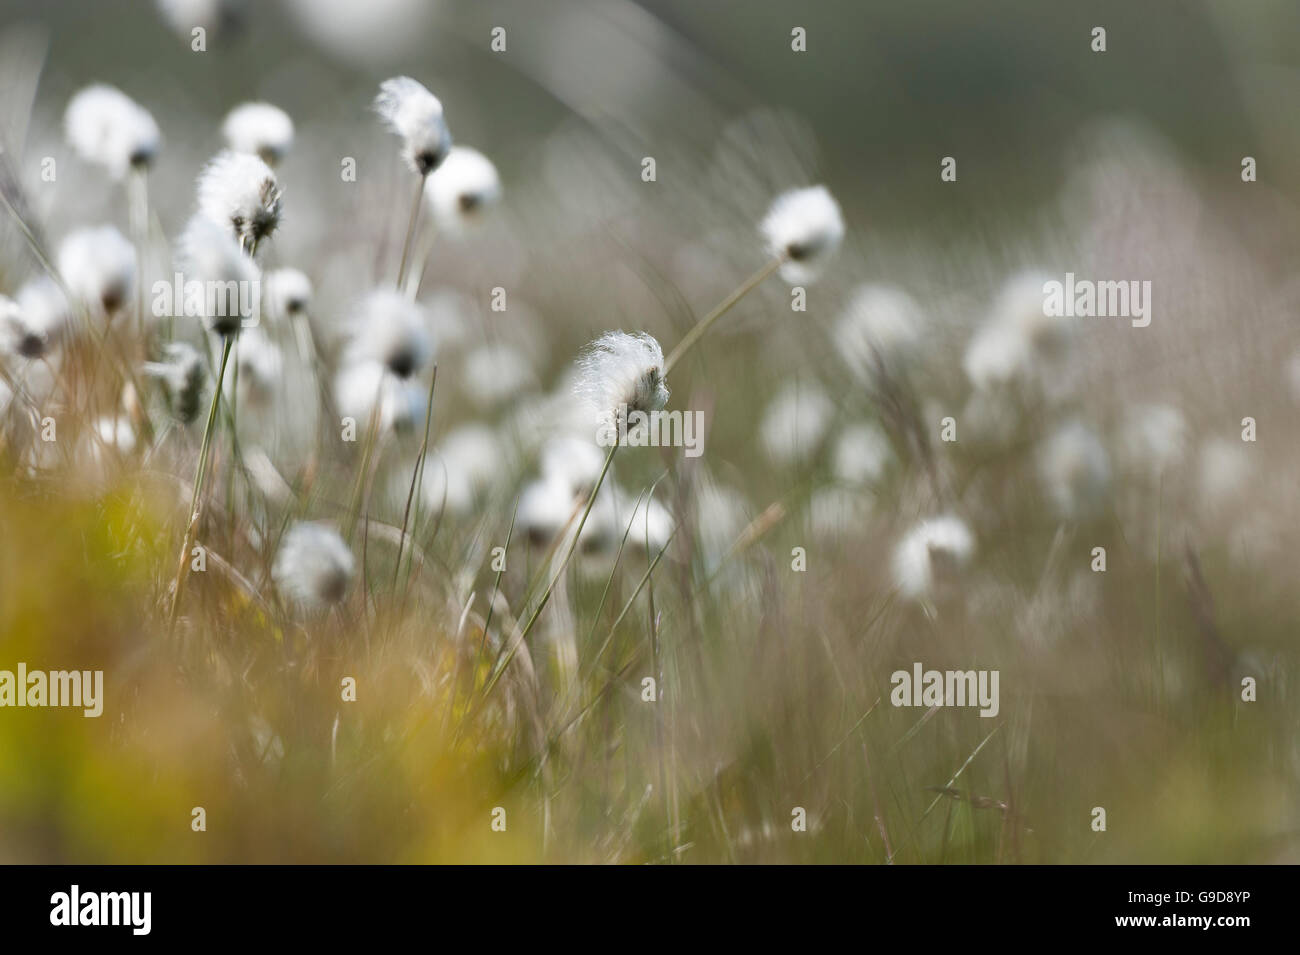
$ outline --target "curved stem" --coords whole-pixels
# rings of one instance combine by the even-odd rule
[[[683,337],[665,361],[664,370],[665,377],[687,352],[699,341],[715,322],[734,306],[747,294],[780,267],[786,261],[781,256],[772,259],[742,283],[739,287],[703,318]]]

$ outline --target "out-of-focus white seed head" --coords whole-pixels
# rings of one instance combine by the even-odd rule
[[[110,316],[130,302],[134,295],[137,278],[136,252],[134,246],[112,224],[96,227],[79,229],[66,236],[60,245],[57,262],[59,271],[72,294],[91,309]]]
[[[313,290],[310,279],[300,270],[289,268],[281,268],[268,273],[263,277],[263,289],[268,313],[273,321],[284,321],[304,312],[310,307]]]
[[[881,367],[889,370],[908,358],[917,349],[924,323],[924,316],[916,302],[902,290],[882,285],[864,285],[857,289],[834,329],[834,340],[842,357],[862,382],[874,382]]]
[[[629,333],[614,330],[604,334],[587,346],[579,356],[574,391],[597,426],[621,419],[624,405],[628,414],[635,411],[648,412],[662,409],[667,403],[669,392],[664,375],[664,356],[659,343],[646,332]]]
[[[1120,445],[1123,461],[1130,471],[1157,479],[1163,474],[1168,474],[1182,462],[1186,454],[1188,439],[1188,427],[1185,418],[1177,408],[1168,405],[1144,404],[1132,408],[1128,413],[1121,430]]]
[[[808,506],[809,524],[814,535],[820,538],[841,539],[858,532],[870,515],[873,505],[873,498],[859,489],[833,485],[818,488],[810,495]]]
[[[280,108],[266,102],[249,102],[236,107],[226,116],[222,128],[223,135],[229,148],[236,153],[254,154],[272,167],[286,156],[292,146],[294,138],[294,124],[288,114]]]
[[[465,355],[463,381],[465,389],[474,402],[481,408],[493,408],[512,398],[529,386],[537,383],[529,357],[520,349],[508,344],[499,343],[481,346]]]
[[[220,39],[243,28],[248,15],[248,0],[157,0],[158,9],[170,28],[181,38],[191,43],[193,39],[193,31],[197,28],[202,28],[206,35],[214,39]]]
[[[265,408],[271,404],[281,383],[284,364],[281,349],[258,327],[249,327],[242,331],[236,343],[233,360],[237,362],[238,402],[240,407]],[[223,386],[227,395],[233,394],[236,376],[228,372]]]
[[[282,594],[290,601],[307,610],[317,611],[327,609],[343,600],[353,579],[355,560],[348,546],[333,526],[318,522],[298,522],[286,532],[272,568],[272,577]]]
[[[655,499],[643,495],[639,501],[612,482],[606,482],[600,491],[579,537],[579,543],[583,554],[612,556],[627,532],[627,545],[631,553],[644,554],[648,543],[651,558],[667,544],[673,529],[673,520],[666,508]],[[599,564],[589,569],[599,577],[605,572],[604,566]]]
[[[479,499],[484,489],[502,474],[505,452],[495,432],[486,426],[474,424],[463,426],[447,434],[427,460],[422,488],[427,506],[432,510],[461,514],[468,513]]]
[[[1052,362],[1061,358],[1068,347],[1075,325],[1072,318],[1046,315],[1043,286],[1051,277],[1039,271],[1026,271],[1012,275],[1004,284],[985,323],[975,332],[965,354],[963,364],[968,377],[978,390],[989,390],[1027,381],[1044,374]]]
[[[280,221],[282,210],[282,196],[275,173],[263,160],[254,155],[226,150],[218,154],[205,167],[197,180],[199,214],[229,230],[244,251],[251,253],[259,241],[273,233]]]
[[[531,546],[541,547],[547,545],[559,534],[574,513],[577,503],[572,487],[560,475],[544,475],[541,479],[533,481],[524,487],[520,495],[515,516],[516,529]]]
[[[410,77],[400,76],[383,81],[373,107],[389,129],[402,139],[402,157],[414,171],[423,176],[430,174],[440,166],[448,156],[452,146],[452,139],[444,118],[441,101],[421,84]]]
[[[1096,516],[1103,507],[1110,484],[1111,468],[1106,450],[1092,430],[1079,421],[1069,421],[1060,427],[1040,448],[1038,458],[1039,471],[1045,490],[1059,517],[1066,520],[1082,520]]]
[[[806,383],[788,382],[780,390],[765,410],[760,426],[760,441],[765,452],[774,463],[785,466],[801,462],[819,449],[826,435],[835,406],[819,385]]]
[[[364,434],[377,407],[380,431],[401,436],[413,434],[422,428],[427,404],[427,392],[413,382],[394,377],[381,362],[371,360],[345,364],[335,378],[335,398],[340,414],[355,419],[359,434]]]
[[[975,551],[975,541],[967,525],[954,515],[944,515],[919,522],[904,535],[895,548],[892,561],[892,569],[895,585],[904,597],[915,600],[931,598],[941,595],[953,581],[959,571],[968,565]]]
[[[1028,350],[1039,359],[1050,359],[1060,357],[1067,347],[1075,327],[1075,320],[1068,316],[1054,316],[1046,314],[1046,298],[1043,286],[1052,279],[1047,273],[1035,270],[1028,270],[1014,274],[1004,283],[995,302],[990,320],[1015,331],[1024,338]]]
[[[14,309],[7,310],[7,319],[5,323],[5,351],[29,360],[44,357],[57,346],[70,329],[70,313],[69,304],[63,292],[51,278],[43,275],[28,281],[19,290]]]
[[[834,474],[838,480],[848,485],[859,486],[876,484],[883,478],[893,458],[893,450],[885,433],[876,424],[863,424],[846,429],[840,436],[835,445],[833,464]]]
[[[451,149],[443,163],[428,178],[425,185],[425,196],[439,229],[455,234],[480,221],[485,210],[499,200],[501,193],[501,183],[496,167],[486,156],[469,147],[456,146]]]
[[[128,455],[136,448],[137,436],[129,418],[120,415],[99,417],[95,424],[96,431],[104,444],[121,454]]]
[[[160,380],[163,384],[171,412],[181,423],[188,424],[196,419],[202,407],[201,399],[204,386],[207,379],[206,366],[200,353],[188,342],[179,341],[169,343],[163,347],[163,361],[146,363],[144,369],[146,373]]]
[[[376,361],[400,379],[407,379],[420,372],[432,358],[433,344],[426,315],[422,307],[391,289],[374,289],[359,302],[352,319],[350,331],[349,359],[356,362]]]
[[[230,230],[202,215],[196,215],[189,221],[178,242],[177,259],[186,279],[187,308],[189,308],[189,282],[202,283],[203,300],[200,309],[202,319],[209,330],[221,335],[231,335],[239,330],[246,316],[240,314],[241,294],[247,297],[247,306],[260,309],[260,303],[253,298],[254,291],[260,291],[260,271],[250,257],[242,253],[236,240]]]
[[[540,453],[540,470],[544,478],[553,478],[563,482],[574,495],[582,495],[589,491],[600,475],[607,453],[587,438],[574,435],[560,434],[549,439],[542,447]]]
[[[781,274],[789,283],[802,285],[814,281],[842,242],[845,229],[839,205],[826,187],[819,185],[785,192],[775,199],[760,227],[770,254],[783,260]]]
[[[97,84],[83,89],[72,97],[65,112],[64,125],[67,141],[84,161],[103,166],[114,178],[121,179],[131,168],[146,169],[159,153],[161,139],[158,127],[151,114],[128,96],[112,86]]]
[[[1240,498],[1253,472],[1253,465],[1245,444],[1241,441],[1224,438],[1213,438],[1204,442],[1200,450],[1198,464],[1198,490],[1201,504],[1208,509],[1217,510]]]

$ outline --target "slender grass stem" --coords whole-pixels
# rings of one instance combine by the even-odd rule
[[[667,358],[664,365],[664,373],[665,377],[689,350],[707,333],[713,324],[784,263],[784,258],[778,257],[772,259],[747,279],[733,292],[706,315],[683,337]]]
[[[595,500],[608,472],[614,456],[620,445],[616,443],[611,445],[600,473],[588,496],[585,507],[564,555],[526,624],[491,676],[483,691],[483,699],[488,696],[512,660],[520,645],[524,642],[546,606],[560,577],[565,571],[575,551],[583,529],[592,509]]]
[[[201,445],[188,520],[173,588],[172,602],[169,614],[169,628],[173,633],[187,575],[185,571],[188,565],[189,553],[200,520],[205,479],[225,373],[233,342],[233,336],[224,336],[222,355]]]
[[[432,376],[427,400],[424,433],[413,472],[411,484],[405,506],[402,527],[402,536],[399,542],[394,572],[393,588],[396,592],[400,573],[403,548],[408,528],[413,502],[420,490],[424,462],[428,449],[433,405],[437,376],[437,365],[435,364],[432,371]]]
[[[411,245],[415,232],[420,210],[422,204],[427,174],[420,177],[404,240],[397,278],[396,286],[399,291],[403,288]]]

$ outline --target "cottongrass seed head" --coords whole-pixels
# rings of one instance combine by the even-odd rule
[[[426,391],[411,381],[394,377],[380,361],[363,360],[344,364],[335,378],[335,400],[341,415],[352,418],[362,428],[367,427],[373,415],[377,415],[380,432],[404,435],[414,433],[424,420],[426,408]]]
[[[625,405],[626,413],[637,411],[645,413],[662,409],[666,404],[670,394],[664,376],[664,356],[661,347],[655,338],[645,332],[627,333],[620,330],[607,332],[588,345],[579,357],[575,393],[594,416],[596,422],[602,424],[621,417]]]
[[[114,178],[120,179],[131,169],[146,169],[159,153],[161,142],[159,129],[152,115],[128,96],[112,86],[97,84],[83,89],[72,97],[65,112],[64,123],[67,140],[80,157],[86,161],[105,167]]]
[[[293,525],[285,534],[272,569],[273,580],[283,595],[298,606],[311,611],[325,610],[343,600],[352,581],[355,565],[353,554],[336,529],[331,524],[320,522],[300,522]]]
[[[230,150],[239,153],[256,155],[269,165],[274,166],[284,158],[292,146],[294,138],[294,125],[291,118],[284,110],[266,102],[249,102],[236,107],[227,114],[222,127],[222,133]]]
[[[174,417],[183,424],[188,424],[196,419],[202,407],[202,393],[207,378],[205,362],[197,349],[185,341],[170,342],[163,347],[163,361],[145,363],[144,369],[147,374],[162,381],[169,408]]]
[[[282,210],[282,196],[275,173],[263,160],[254,155],[225,150],[212,159],[202,171],[198,180],[198,206],[200,215],[228,229],[244,251],[251,253],[259,241],[273,233],[279,223]]]
[[[421,371],[432,357],[433,344],[425,310],[393,289],[375,289],[362,298],[353,320],[349,357],[353,361],[377,361],[399,379],[407,379]]]
[[[55,346],[68,328],[70,319],[69,304],[63,292],[51,278],[43,275],[29,281],[20,288],[13,309],[6,309],[5,336],[5,351],[28,360],[42,358]]]
[[[815,280],[843,240],[845,228],[839,205],[826,187],[820,185],[784,192],[774,200],[760,228],[770,254],[782,260],[781,276],[791,284],[803,284]]]
[[[428,177],[425,187],[425,197],[438,227],[454,234],[480,220],[484,211],[498,200],[501,194],[501,183],[496,167],[486,156],[472,148],[457,146],[451,149],[443,163]]]
[[[1039,472],[1046,492],[1059,516],[1066,520],[1081,520],[1096,516],[1103,506],[1110,484],[1111,467],[1107,452],[1093,431],[1080,421],[1071,420],[1059,427],[1040,448],[1038,459]]]
[[[263,288],[268,312],[273,320],[284,320],[305,312],[310,305],[313,291],[312,284],[308,276],[299,270],[291,268],[281,268],[266,274],[263,281]]]
[[[178,243],[178,263],[189,280],[203,283],[204,295],[200,314],[208,329],[220,335],[228,335],[237,332],[246,316],[241,314],[238,288],[260,289],[260,272],[253,260],[242,252],[231,232],[226,227],[200,215],[191,218]]]
[[[410,77],[400,76],[383,81],[373,107],[388,128],[402,139],[402,157],[411,168],[421,176],[426,176],[439,167],[448,156],[452,146],[451,136],[445,121],[441,102],[424,86]]]
[[[892,569],[895,584],[902,595],[908,599],[919,600],[933,597],[941,593],[959,570],[969,564],[975,549],[974,539],[967,525],[954,515],[944,515],[921,521],[906,533],[896,546],[893,556]]]
[[[111,315],[131,300],[135,290],[137,267],[135,247],[113,225],[83,228],[70,233],[60,245],[57,264],[66,284],[75,297],[93,309],[102,309],[104,314]]]

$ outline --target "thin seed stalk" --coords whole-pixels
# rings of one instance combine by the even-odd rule
[[[423,468],[428,449],[433,403],[437,374],[437,366],[435,363],[432,373],[432,377],[427,400],[424,432],[412,478],[411,485],[405,507],[402,528],[402,534],[399,539],[397,555],[394,572],[393,588],[396,592],[400,573],[403,549],[413,502],[418,494],[422,480]]]
[[[575,551],[582,531],[593,507],[594,502],[608,472],[614,456],[620,445],[614,442],[610,448],[601,471],[587,499],[585,507],[564,556],[526,624],[510,650],[504,657],[484,688],[483,697],[487,697],[507,667],[519,647],[525,640],[546,606],[560,577],[565,571]]]
[[[784,263],[784,257],[775,257],[747,279],[715,308],[700,320],[680,341],[667,358],[664,365],[665,377],[679,361],[709,330],[713,324]]]
[[[419,179],[418,187],[409,220],[403,244],[402,254],[398,270],[396,286],[399,291],[403,288],[411,245],[416,230],[416,226],[423,198],[427,174],[422,174]]]
[[[233,342],[233,336],[224,336],[221,362],[205,427],[194,484],[188,522],[182,545],[177,571],[173,586],[173,597],[169,617],[169,627],[174,628],[184,586],[188,576],[185,572],[188,562],[190,549],[201,517],[202,498],[218,407],[220,401],[225,372]]]

